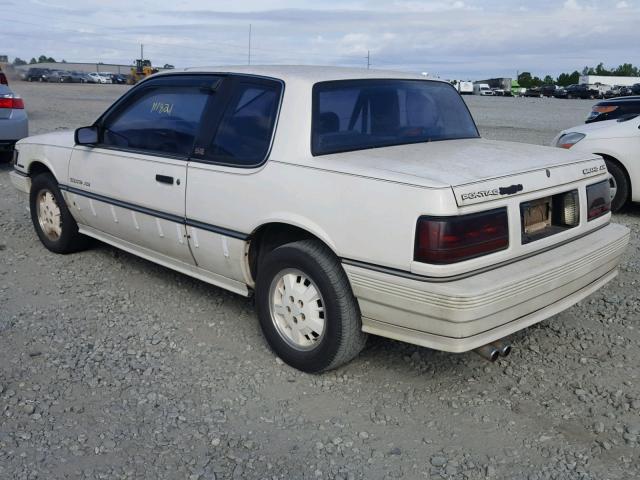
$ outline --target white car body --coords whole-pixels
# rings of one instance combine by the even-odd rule
[[[88,75],[92,78],[98,83],[103,84],[112,83],[111,79],[99,73],[95,72],[88,73]]]
[[[256,283],[249,261],[252,243],[264,225],[295,227],[322,241],[339,258],[360,308],[363,331],[444,351],[463,352],[485,345],[547,318],[575,304],[615,277],[630,234],[625,227],[610,223],[610,213],[588,222],[586,208],[581,208],[578,226],[531,243],[522,244],[520,206],[523,202],[576,189],[581,206],[586,205],[586,186],[608,179],[603,160],[593,154],[477,138],[413,144],[313,156],[309,147],[312,124],[312,90],[316,82],[356,79],[422,79],[416,76],[393,72],[353,69],[273,66],[191,69],[187,72],[224,72],[277,79],[285,86],[268,160],[256,168],[241,168],[75,144],[73,132],[59,132],[31,137],[18,143],[19,157],[11,178],[18,189],[29,193],[32,172],[47,169],[55,176],[81,232],[155,262],[242,295],[249,295]],[[446,217],[507,208],[510,246],[502,251],[448,265],[427,264],[413,260],[417,218],[425,215]],[[159,174],[182,180],[179,184],[162,185],[153,178]],[[501,189],[519,186],[515,194],[501,193]]]
[[[603,156],[607,161],[616,163],[623,168],[630,184],[630,193],[629,200],[640,203],[640,115],[622,122],[617,119],[590,123],[576,126],[561,132],[553,141],[553,145],[557,144],[561,136],[571,133],[578,133],[586,136],[571,147],[571,151],[596,154]]]

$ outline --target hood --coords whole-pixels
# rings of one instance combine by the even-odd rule
[[[74,130],[68,131],[61,131],[31,136],[23,139],[18,142],[17,145],[36,144],[40,145],[53,146],[72,148],[75,144],[74,135]]]
[[[357,175],[373,177],[434,188],[464,185],[490,179],[509,176],[547,168],[590,160],[598,157],[594,155],[556,148],[520,143],[478,139],[452,140],[388,147],[314,157],[315,166]]]

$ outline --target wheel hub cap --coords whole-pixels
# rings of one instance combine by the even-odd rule
[[[321,293],[313,281],[300,271],[293,269],[287,269],[275,276],[272,282],[269,295],[271,319],[281,337],[290,345],[299,350],[308,350],[314,348],[323,337],[325,330],[325,305]]]
[[[54,241],[60,238],[62,232],[61,219],[61,211],[52,192],[45,190],[39,193],[37,200],[37,215],[40,227],[43,232],[48,239]]]

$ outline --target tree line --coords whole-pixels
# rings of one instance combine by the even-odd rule
[[[519,74],[517,79],[520,86],[526,88],[539,87],[543,85],[553,85],[566,86],[579,83],[579,76],[584,75],[613,76],[628,76],[635,77],[640,76],[640,68],[629,63],[625,63],[614,68],[609,69],[601,62],[595,67],[585,66],[580,73],[577,69],[571,73],[561,73],[555,80],[551,75],[547,75],[543,78],[536,76],[532,76],[531,72],[523,72]]]
[[[15,66],[21,66],[29,64],[46,63],[67,63],[66,60],[62,59],[61,62],[57,62],[53,57],[48,57],[45,55],[40,55],[37,59],[33,56],[29,62],[18,57],[16,57],[12,63]]]
[[[38,63],[67,63],[65,59],[63,59],[59,62],[58,62],[52,57],[48,57],[45,55],[40,55],[37,59],[33,56],[29,62],[18,57],[16,57],[12,63],[15,66],[19,66],[36,64]],[[165,64],[163,68],[166,69],[171,69],[175,68],[174,65],[169,64]],[[97,63],[101,64],[104,62],[99,62]]]

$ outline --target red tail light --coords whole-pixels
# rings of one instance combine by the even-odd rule
[[[453,217],[420,217],[417,224],[414,258],[416,261],[434,264],[448,264],[470,259],[506,249],[509,245],[508,221],[506,208],[500,208],[484,212]]]
[[[0,96],[0,109],[24,109],[24,103],[22,98],[17,96],[11,95],[5,96]]]
[[[606,180],[601,182],[587,186],[586,188],[588,209],[587,210],[588,221],[590,221],[608,213],[611,209],[611,196],[609,180]]]

